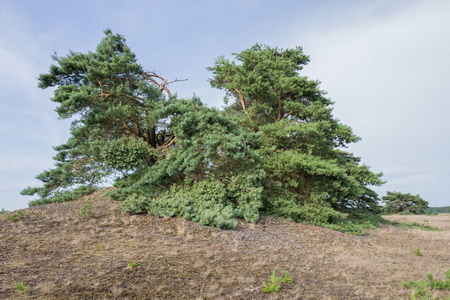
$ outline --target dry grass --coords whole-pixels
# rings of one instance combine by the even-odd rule
[[[12,299],[25,297],[14,289],[14,283],[23,281],[31,290],[24,296],[30,299],[320,299],[408,299],[411,292],[397,285],[400,279],[408,281],[423,278],[425,273],[432,273],[439,278],[450,267],[449,250],[450,238],[450,216],[389,216],[391,220],[423,223],[446,230],[435,232],[389,226],[368,232],[366,236],[355,236],[309,225],[296,224],[264,216],[256,226],[240,221],[236,230],[228,231],[207,227],[180,219],[158,218],[147,215],[130,216],[122,214],[117,202],[106,199],[101,191],[77,201],[61,204],[48,205],[27,209],[25,217],[17,221],[0,219],[0,299]],[[270,295],[262,293],[262,282],[268,279],[273,269],[280,275],[287,270],[295,283],[283,286],[279,293]],[[93,201],[96,217],[82,218],[77,214],[85,201]],[[423,252],[422,256],[413,255],[417,247]],[[137,263],[136,267],[130,268],[128,263]]]

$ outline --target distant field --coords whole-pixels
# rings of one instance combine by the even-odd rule
[[[450,215],[426,216],[393,215],[385,218],[400,222],[415,222],[440,228],[444,231],[426,231],[390,226],[370,231],[364,236],[356,236],[310,225],[298,224],[264,216],[256,226],[241,221],[236,230],[221,230],[178,219],[160,219],[147,215],[130,216],[122,214],[117,202],[107,199],[100,191],[74,202],[35,207],[26,210],[25,216],[15,221],[0,216],[0,299],[169,299],[408,299],[411,291],[399,286],[399,280],[425,279],[425,273],[431,273],[441,279],[445,270],[450,269]],[[286,270],[295,282],[284,285],[277,294],[263,294],[262,282],[267,280],[274,269],[280,277]],[[88,199],[93,202],[95,217],[83,218],[77,214]],[[14,284],[22,281],[30,288],[25,297],[13,288]],[[422,257],[413,253],[416,248],[421,249]],[[137,264],[132,269],[130,263]]]
[[[399,222],[416,222],[420,224],[428,225],[437,227],[446,230],[450,230],[450,213],[443,213],[436,216],[422,215],[398,215],[384,216],[384,218],[392,221]]]

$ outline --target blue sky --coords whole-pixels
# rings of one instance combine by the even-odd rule
[[[68,139],[69,121],[58,120],[51,101],[52,91],[37,89],[37,75],[47,72],[52,61],[50,55],[56,52],[63,57],[70,50],[81,52],[93,51],[103,36],[103,30],[107,28],[126,37],[127,43],[136,54],[140,63],[150,71],[156,70],[168,79],[187,78],[188,81],[174,84],[171,89],[181,97],[190,97],[194,93],[210,106],[222,106],[223,93],[210,87],[208,81],[211,75],[205,68],[212,65],[219,55],[230,57],[232,52],[239,52],[257,43],[284,48],[302,46],[312,60],[302,73],[322,82],[322,87],[334,102],[334,115],[363,139],[349,148],[376,172],[383,172],[387,184],[375,189],[382,197],[388,190],[421,195],[432,206],[450,205],[450,200],[446,187],[450,179],[450,161],[448,155],[450,144],[450,100],[450,58],[448,54],[450,46],[450,1],[263,1],[94,1],[18,1],[2,0],[0,6],[0,207],[9,210],[24,208],[33,197],[20,196],[19,191],[26,187],[40,185],[34,177],[42,171],[52,167],[53,146],[63,143]]]

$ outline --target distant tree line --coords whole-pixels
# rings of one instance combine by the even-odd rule
[[[445,206],[441,207],[430,207],[431,214],[432,213],[450,213],[450,206]]]

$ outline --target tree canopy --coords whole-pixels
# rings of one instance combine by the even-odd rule
[[[73,52],[64,57],[53,56],[57,64],[51,66],[49,73],[39,75],[39,88],[57,87],[51,100],[59,104],[56,110],[60,118],[73,118],[70,137],[67,143],[56,147],[55,168],[36,176],[44,183],[43,187],[25,189],[22,193],[28,195],[36,194],[40,197],[29,205],[68,201],[89,193],[108,180],[114,180],[116,189],[107,193],[111,198],[121,200],[124,211],[136,213],[144,211],[159,216],[179,216],[208,225],[234,229],[237,217],[256,223],[261,214],[272,214],[300,222],[308,222],[341,230],[361,233],[363,227],[371,226],[364,217],[364,213],[374,214],[379,212],[378,196],[369,186],[382,185],[381,175],[370,171],[368,166],[361,164],[359,158],[344,150],[347,145],[360,140],[349,127],[340,123],[332,114],[331,102],[319,88],[319,83],[299,74],[309,60],[300,47],[285,50],[262,45],[257,45],[234,55],[235,62],[219,57],[209,70],[214,74],[210,82],[212,86],[226,91],[225,110],[209,108],[198,98],[180,99],[172,94],[168,87],[169,82],[154,72],[146,72],[126,44],[124,37],[107,30],[96,51],[85,54]]]
[[[420,195],[413,195],[409,193],[405,194],[399,192],[395,192],[388,191],[386,196],[383,196],[382,199],[385,204],[383,208],[383,212],[387,214],[394,214],[398,213],[405,214],[426,214],[430,213],[429,203],[421,198]]]

